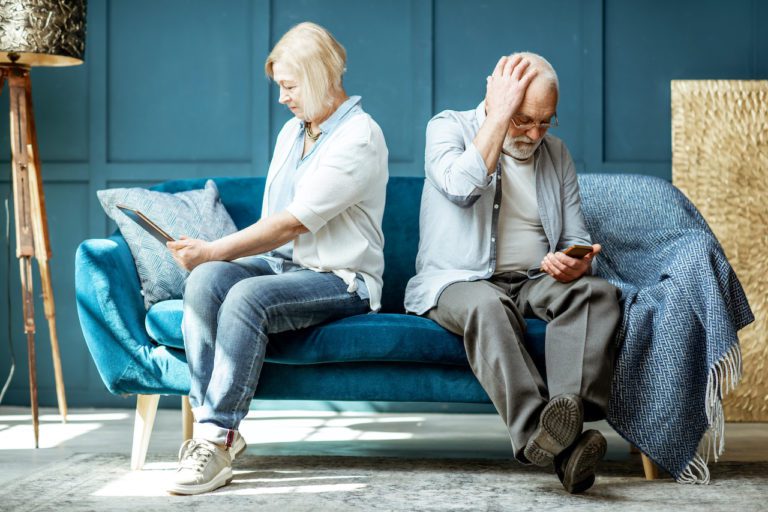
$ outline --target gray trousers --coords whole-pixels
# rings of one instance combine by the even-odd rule
[[[613,372],[615,336],[620,317],[617,288],[601,278],[586,275],[570,283],[561,283],[548,275],[532,280],[517,273],[503,273],[486,280],[454,283],[443,291],[436,306],[426,315],[448,330],[463,337],[469,364],[508,428],[515,458],[524,461],[523,450],[537,427],[539,415],[549,398],[566,393],[578,394],[584,402],[586,419],[593,420],[605,417]],[[543,379],[524,346],[525,316],[538,318],[547,321],[545,348],[547,384]]]

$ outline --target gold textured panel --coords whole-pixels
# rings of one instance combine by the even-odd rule
[[[671,84],[672,128],[672,182],[687,195],[701,212],[721,243],[744,288],[756,320],[739,333],[743,362],[743,376],[740,385],[726,397],[724,404],[727,421],[768,421],[768,81],[702,80],[673,80]]]

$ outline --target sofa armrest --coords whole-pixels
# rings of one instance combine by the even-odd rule
[[[77,309],[84,337],[102,379],[109,391],[115,394],[136,393],[185,394],[189,386],[189,374],[183,352],[156,345],[148,336],[144,325],[146,314],[139,280],[131,253],[124,239],[117,234],[107,239],[93,239],[84,241],[77,249],[75,264],[75,280]]]

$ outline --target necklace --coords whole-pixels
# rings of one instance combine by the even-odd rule
[[[318,133],[313,133],[311,129],[311,124],[308,123],[306,126],[305,132],[308,137],[314,142],[316,142],[322,134],[322,132],[320,131],[316,132]]]

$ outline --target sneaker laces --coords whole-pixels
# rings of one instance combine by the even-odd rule
[[[215,447],[206,441],[199,441],[191,439],[185,442],[182,446],[179,453],[179,470],[188,469],[198,472],[202,471],[214,453]]]

